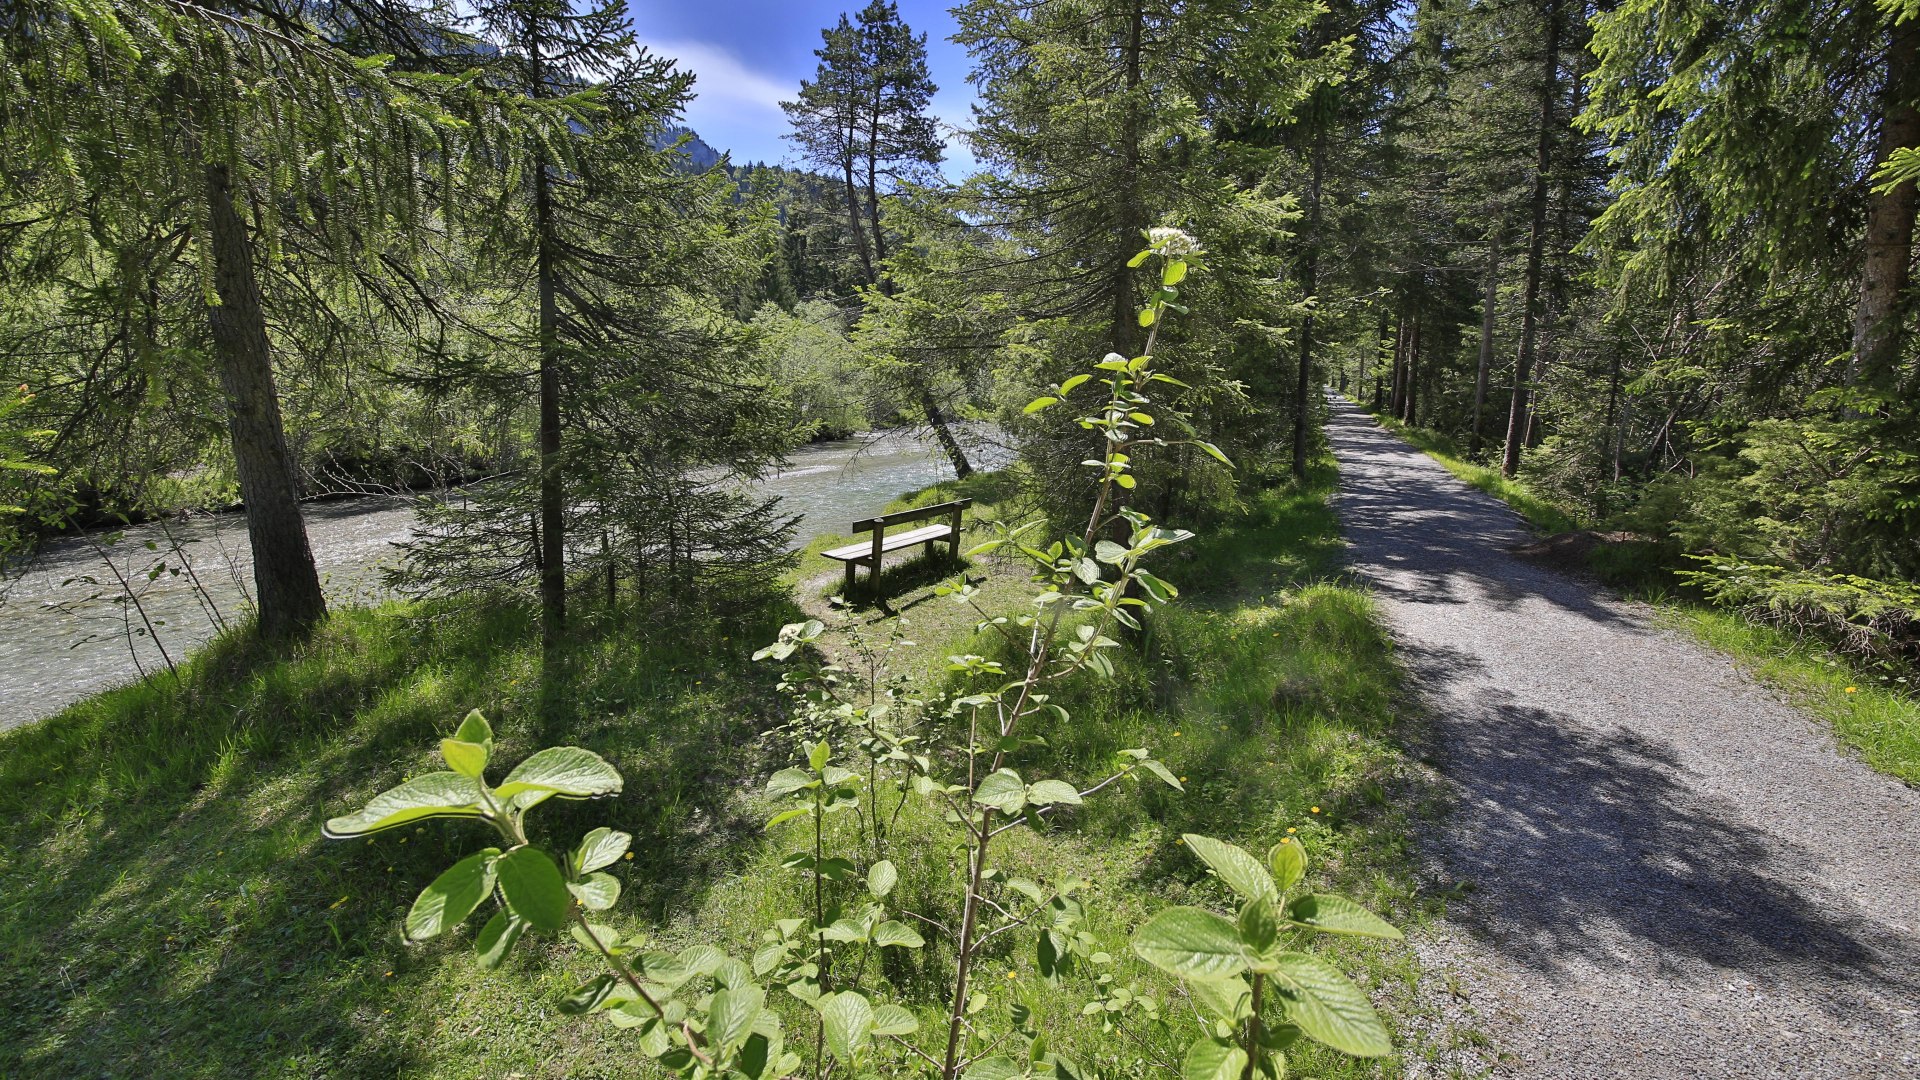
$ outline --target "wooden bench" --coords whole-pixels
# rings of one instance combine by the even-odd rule
[[[947,541],[951,558],[958,560],[963,511],[974,501],[969,498],[900,512],[854,522],[849,531],[856,533],[872,532],[871,541],[862,541],[824,552],[825,557],[845,563],[845,595],[852,596],[856,583],[856,566],[865,565],[869,568],[868,582],[871,586],[878,580],[884,553],[923,544],[927,555],[932,556],[935,542]],[[946,522],[928,525],[889,535],[886,530],[894,525],[921,521],[939,517],[949,518]]]

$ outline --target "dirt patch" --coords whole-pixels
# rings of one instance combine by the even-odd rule
[[[1651,543],[1649,538],[1630,532],[1601,532],[1581,530],[1559,533],[1528,543],[1512,546],[1507,549],[1515,557],[1558,570],[1579,573],[1587,570],[1590,555],[1597,549],[1641,545]]]

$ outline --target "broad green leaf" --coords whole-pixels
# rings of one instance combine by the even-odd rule
[[[1147,770],[1167,785],[1176,789],[1184,791],[1184,784],[1168,770],[1163,763],[1151,758],[1147,758],[1140,761],[1140,767]]]
[[[1027,801],[1035,805],[1079,805],[1083,802],[1080,794],[1071,784],[1058,780],[1043,780],[1030,785],[1026,792]]]
[[[1208,837],[1195,834],[1184,834],[1183,841],[1198,856],[1232,889],[1246,899],[1270,898],[1276,895],[1275,883],[1268,871],[1256,858],[1237,846]]]
[[[974,802],[997,809],[1010,816],[1018,814],[1025,807],[1026,793],[1025,785],[1018,774],[1011,770],[1001,769],[991,774],[980,783],[973,796]]]
[[[508,954],[527,925],[525,921],[505,911],[497,911],[483,927],[474,942],[474,949],[481,966],[490,969],[498,967]]]
[[[1026,1068],[1005,1055],[994,1055],[980,1060],[969,1066],[963,1075],[963,1080],[1019,1080],[1027,1076]]]
[[[1313,955],[1295,952],[1280,953],[1272,985],[1283,999],[1289,1020],[1311,1038],[1333,1048],[1356,1056],[1371,1057],[1384,1056],[1392,1052],[1388,1034],[1365,995],[1332,964]]]
[[[568,934],[583,948],[597,952],[604,948],[610,950],[619,945],[622,939],[618,931],[603,924],[575,922],[568,926]]]
[[[809,747],[809,766],[816,771],[823,769],[830,759],[831,753],[829,742],[822,740]]]
[[[474,709],[466,715],[454,734],[453,738],[462,741],[490,745],[493,740],[493,734],[489,724],[480,710]]]
[[[1023,412],[1030,415],[1058,403],[1059,398],[1051,396],[1042,396],[1032,400],[1024,407]]]
[[[560,1012],[567,1015],[581,1015],[592,1011],[604,1003],[618,982],[614,975],[602,974],[577,987],[562,998],[558,1006]]]
[[[841,918],[819,932],[824,939],[837,942],[865,942],[868,938],[868,929],[857,920],[850,918]]]
[[[1153,965],[1178,976],[1193,979],[1219,979],[1238,974],[1247,968],[1247,957],[1236,925],[1213,913],[1193,907],[1174,907],[1159,912],[1135,933],[1132,944],[1136,954]]]
[[[507,853],[495,862],[495,872],[509,908],[533,926],[550,931],[563,929],[569,920],[573,902],[565,881],[551,857],[538,848],[521,847]]]
[[[1073,562],[1073,572],[1081,581],[1089,585],[1095,584],[1101,580],[1101,575],[1098,564],[1093,558],[1081,557]]]
[[[1069,377],[1061,383],[1059,392],[1063,397],[1091,379],[1091,375],[1083,373]]]
[[[405,935],[409,940],[424,941],[437,936],[466,919],[491,891],[494,881],[493,861],[501,854],[498,848],[487,848],[457,862],[442,873],[419,894],[405,919]]]
[[[825,879],[835,881],[839,881],[854,873],[856,869],[853,863],[845,858],[835,857],[829,857],[819,863],[815,869]]]
[[[709,1007],[706,1032],[711,1041],[726,1049],[730,1049],[744,1042],[753,1029],[753,1024],[765,1005],[764,992],[757,987],[747,986],[739,988],[722,990],[714,994]]]
[[[845,991],[821,998],[818,1007],[823,1021],[825,1040],[830,1050],[839,1061],[851,1067],[860,1053],[864,1051],[871,1039],[875,1022],[875,1015],[867,997],[853,991]]]
[[[901,1006],[890,1004],[881,1004],[874,1009],[873,1033],[877,1035],[902,1036],[914,1033],[918,1028],[918,1022],[913,1014]]]
[[[813,808],[807,805],[787,810],[775,815],[763,827],[768,830],[793,819],[809,815],[813,812]]]
[[[1156,317],[1156,312],[1154,308],[1149,307],[1141,310],[1138,319],[1138,324],[1142,327],[1150,327],[1154,324]]]
[[[1280,920],[1272,897],[1262,896],[1246,903],[1239,914],[1238,925],[1242,940],[1256,956],[1267,951],[1278,938],[1280,930]]]
[[[1301,880],[1306,870],[1307,860],[1303,845],[1297,839],[1273,845],[1268,854],[1268,865],[1281,892],[1289,889]]]
[[[451,770],[466,777],[478,779],[483,775],[489,754],[489,747],[485,744],[448,738],[440,741],[441,756]]]
[[[777,771],[768,781],[766,791],[775,797],[788,795],[812,786],[817,782],[813,776],[805,770],[789,767]]]
[[[1188,270],[1188,264],[1183,260],[1170,260],[1164,267],[1162,281],[1165,286],[1174,286],[1180,284],[1184,279]]]
[[[1195,445],[1210,456],[1229,468],[1233,467],[1229,458],[1212,443],[1204,441],[1196,441]]]
[[[601,911],[611,908],[617,900],[620,893],[620,882],[605,872],[595,872],[582,881],[568,883],[567,888],[580,902],[583,907],[592,911]]]
[[[1239,1047],[1219,1040],[1211,1036],[1203,1036],[1190,1047],[1182,1063],[1182,1080],[1239,1080],[1247,1064],[1247,1054]]]
[[[869,891],[876,897],[883,898],[891,893],[898,881],[898,870],[890,860],[880,860],[870,868],[867,878]]]
[[[1298,897],[1288,906],[1287,917],[1295,922],[1325,932],[1392,939],[1404,937],[1398,929],[1356,902],[1341,896],[1326,894],[1309,894]]]
[[[603,827],[599,827],[587,833],[573,853],[573,863],[576,874],[584,874],[603,869],[617,862],[629,849],[632,839],[630,834]]]
[[[1234,976],[1226,979],[1212,980],[1192,980],[1187,985],[1192,996],[1209,1014],[1235,1025],[1251,1014],[1251,988],[1243,976]]]
[[[326,836],[337,839],[368,834],[426,818],[448,816],[479,816],[482,812],[479,788],[474,780],[453,771],[428,773],[376,795],[360,811],[328,820],[322,829]]]
[[[1096,544],[1095,550],[1097,559],[1108,564],[1118,564],[1124,561],[1130,552],[1127,548],[1111,540],[1101,539]]]
[[[1135,488],[1137,481],[1133,475],[1126,473],[1122,473],[1114,477],[1114,480],[1121,488],[1130,490]]]
[[[910,948],[922,948],[925,943],[921,935],[907,924],[889,919],[879,924],[873,932],[872,942],[876,947],[899,946]]]
[[[622,791],[623,783],[620,774],[600,756],[583,748],[562,746],[539,750],[510,772],[495,793],[501,799],[511,798],[524,792],[543,792],[578,798],[610,794]]]

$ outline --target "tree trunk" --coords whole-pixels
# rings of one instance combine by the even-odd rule
[[[1308,306],[1301,325],[1297,375],[1294,396],[1292,443],[1292,472],[1297,479],[1304,480],[1307,476],[1314,321],[1313,308]],[[1317,289],[1317,268],[1319,248],[1323,175],[1325,160],[1324,104],[1311,118],[1315,126],[1306,241],[1300,275],[1303,294],[1311,301]]]
[[[1531,395],[1538,334],[1538,306],[1544,259],[1549,178],[1554,148],[1554,106],[1558,91],[1560,24],[1558,0],[1547,0],[1545,8],[1546,26],[1539,109],[1536,167],[1530,200],[1530,231],[1524,283],[1522,332],[1510,406],[1509,425],[1503,455],[1502,473],[1510,478],[1518,473],[1522,450],[1531,428]]]
[[[1406,313],[1403,309],[1396,317],[1395,335],[1390,373],[1388,403],[1388,414],[1396,420],[1400,419],[1404,411],[1404,398],[1405,350],[1408,330]]]
[[[1418,409],[1422,374],[1420,365],[1421,341],[1421,319],[1416,311],[1409,333],[1407,352],[1407,366],[1404,422],[1410,426],[1416,425],[1420,414]]]
[[[1121,198],[1117,213],[1112,292],[1111,337],[1113,350],[1127,357],[1135,357],[1139,344],[1137,315],[1133,303],[1132,270],[1126,264],[1142,244],[1141,232],[1146,226],[1137,193],[1140,169],[1140,122],[1137,95],[1141,79],[1142,41],[1145,14],[1143,4],[1132,4],[1124,62],[1124,84],[1127,97],[1120,136],[1122,156],[1120,182]]]
[[[1477,460],[1483,448],[1483,416],[1492,355],[1496,308],[1501,237],[1497,228],[1489,238],[1489,253],[1483,289],[1483,303],[1472,414],[1472,427],[1469,456]]]
[[[1904,333],[1905,296],[1910,283],[1912,245],[1920,196],[1913,181],[1905,180],[1886,193],[1869,193],[1862,276],[1853,329],[1853,355],[1848,370],[1849,383],[1887,387],[1897,373]],[[1920,58],[1916,54],[1920,25],[1890,26],[1875,164],[1886,161],[1896,150],[1920,147],[1920,109],[1915,108],[1920,92]]]
[[[301,513],[274,382],[270,347],[259,288],[254,273],[252,241],[233,201],[230,173],[224,164],[208,164],[205,174],[215,291],[220,302],[207,310],[220,381],[228,409],[228,425],[238,478],[246,511],[256,593],[259,633],[266,638],[281,639],[306,633],[325,617],[325,603]]]
[[[538,419],[539,491],[542,552],[539,589],[541,601],[543,649],[553,649],[562,639],[566,622],[565,480],[562,460],[561,363],[555,283],[556,247],[548,165],[543,154],[536,159],[534,175],[537,286],[539,310],[539,415]],[[534,36],[531,45],[534,97],[546,96],[539,37]]]

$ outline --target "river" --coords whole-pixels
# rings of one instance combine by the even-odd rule
[[[0,598],[0,730],[50,715],[73,702],[165,667],[163,651],[177,663],[241,615],[251,601],[251,563],[242,514],[212,514],[59,540],[48,545],[24,571],[9,575]],[[936,449],[910,432],[896,431],[873,436],[813,444],[793,451],[786,466],[753,487],[781,497],[787,510],[802,515],[797,544],[823,533],[844,532],[851,521],[874,515],[903,493],[952,477],[952,469]],[[412,535],[415,516],[410,498],[369,496],[307,504],[307,530],[326,593],[333,604],[362,604],[384,600],[383,570],[397,560],[393,545]],[[1004,464],[1010,455],[983,439],[973,452],[983,468]],[[126,602],[122,577],[139,597],[138,607]]]

